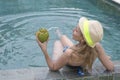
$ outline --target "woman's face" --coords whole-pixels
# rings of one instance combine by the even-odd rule
[[[80,30],[79,25],[76,25],[78,26],[73,29],[73,32],[72,36],[73,34],[73,39],[77,41],[79,41],[83,40],[83,36],[81,31]]]

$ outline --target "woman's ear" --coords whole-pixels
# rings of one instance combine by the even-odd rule
[[[82,38],[81,42],[84,43],[85,42]]]
[[[82,37],[82,41],[86,42],[85,41],[85,40],[83,36]]]
[[[85,43],[85,39],[83,38],[82,37],[81,43],[85,44],[83,43]]]

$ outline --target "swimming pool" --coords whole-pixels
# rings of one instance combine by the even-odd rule
[[[42,53],[39,47],[36,42],[35,37],[35,32],[41,27],[49,28],[54,27],[58,27],[65,34],[67,34],[72,40],[71,36],[72,30],[81,16],[85,16],[89,18],[90,19],[96,19],[103,23],[104,31],[104,37],[102,42],[101,42],[106,51],[108,55],[111,55],[112,60],[119,60],[120,54],[120,19],[120,15],[112,12],[112,9],[104,9],[103,6],[96,4],[96,1],[92,0],[91,1],[87,0],[51,0],[53,1],[47,0],[0,0],[0,51],[0,69],[8,69],[23,68],[30,67],[47,66],[46,62]],[[49,55],[52,55],[52,52],[53,42],[58,39],[54,32],[55,30],[54,28],[49,31],[50,35],[50,40],[48,46]]]

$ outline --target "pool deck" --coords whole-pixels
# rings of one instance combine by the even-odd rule
[[[104,67],[103,67],[101,63],[98,63],[98,62],[93,65],[93,69],[91,73],[89,74],[87,73],[83,76],[79,76],[77,73],[77,69],[73,69],[71,68],[65,67],[60,70],[56,72],[54,72],[50,71],[48,67],[32,67],[24,69],[20,69],[6,70],[0,70],[0,80],[59,80],[57,79],[64,80],[74,80],[72,79],[77,80],[120,80],[120,61],[114,61],[115,68],[114,72],[106,72]]]
[[[120,10],[120,0],[104,0],[102,1],[114,7],[119,10]]]
[[[120,0],[111,0],[113,1],[119,4],[120,4]]]

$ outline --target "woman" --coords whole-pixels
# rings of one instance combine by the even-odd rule
[[[103,29],[100,23],[101,22],[99,22],[95,20],[88,20],[88,19],[84,17],[80,18],[80,19],[78,24],[73,31],[73,35],[72,35],[74,40],[79,42],[78,43],[74,45],[66,35],[61,35],[59,31],[57,32],[59,37],[60,37],[60,40],[57,40],[54,45],[53,56],[53,60],[49,57],[47,49],[47,45],[48,41],[47,41],[43,43],[40,42],[37,37],[37,33],[36,35],[37,41],[40,47],[43,52],[47,63],[49,68],[54,71],[58,70],[64,66],[66,65],[75,66],[80,66],[87,70],[91,70],[92,69],[92,65],[96,58],[98,57],[107,70],[112,71],[113,71],[114,67],[113,63],[112,62],[108,56],[106,55],[104,50],[99,42],[102,40],[103,34]]]

